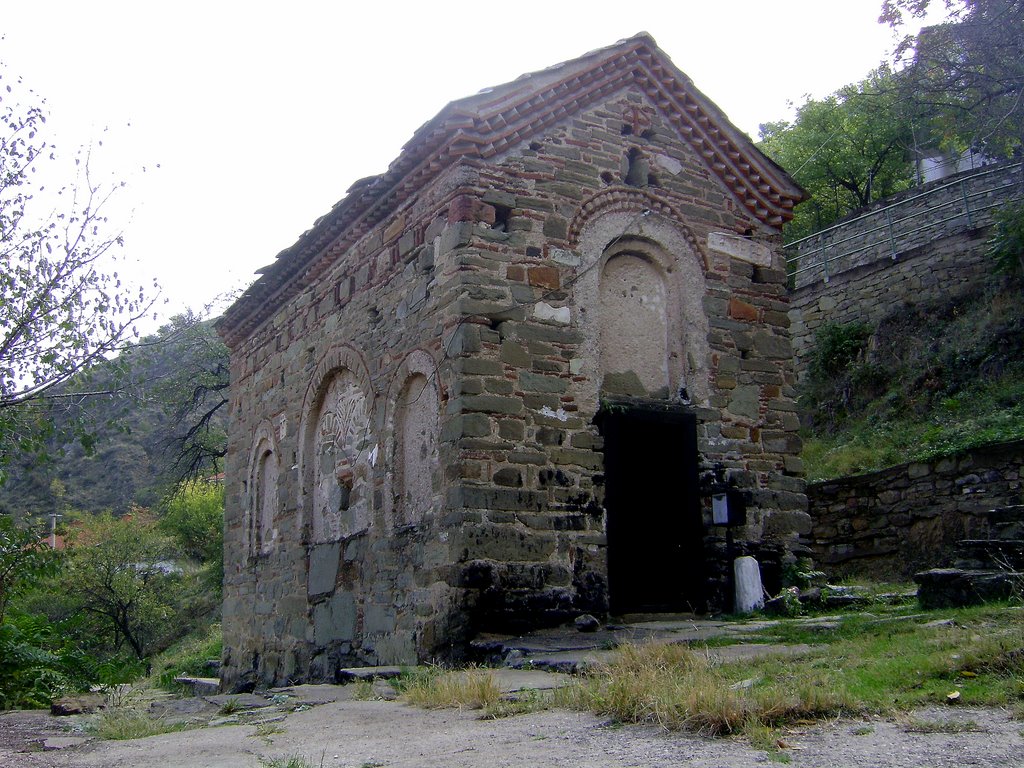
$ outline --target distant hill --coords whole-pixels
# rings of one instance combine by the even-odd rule
[[[111,511],[116,515],[124,514],[134,504],[150,508],[158,503],[186,467],[177,462],[183,449],[183,437],[202,414],[222,401],[227,380],[227,352],[209,322],[186,316],[176,318],[154,335],[141,340],[117,359],[97,366],[62,390],[49,406],[55,435],[48,443],[49,460],[36,462],[29,457],[16,458],[8,468],[9,478],[0,489],[0,514],[9,514],[18,520],[46,515],[56,508],[69,508],[88,512]],[[223,448],[225,408],[218,408],[210,420],[209,429],[200,430],[201,451],[216,453]],[[200,474],[218,471],[212,457],[201,456],[193,469]]]

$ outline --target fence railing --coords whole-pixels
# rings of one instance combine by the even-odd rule
[[[991,222],[991,211],[1009,201],[1024,197],[1024,162],[999,164],[961,175],[949,181],[908,196],[785,245],[786,261],[793,287],[798,288],[819,280],[828,282],[830,278],[855,267],[885,258],[896,260],[900,254],[937,238],[984,226]]]

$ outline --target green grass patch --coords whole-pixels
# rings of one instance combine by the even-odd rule
[[[897,417],[872,412],[870,408],[861,416],[851,417],[836,432],[823,434],[805,433],[803,455],[808,480],[815,481],[869,472],[909,461],[927,461],[991,443],[1024,439],[1024,374],[1013,372],[993,381],[981,381],[960,392],[957,396],[943,399],[934,410],[920,416]]]
[[[174,692],[178,692],[183,689],[174,679],[179,676],[191,676],[208,677],[213,676],[207,662],[220,658],[222,650],[222,637],[220,624],[215,622],[198,633],[190,635],[153,659],[153,670],[152,679],[157,687]]]
[[[100,712],[88,725],[87,730],[100,738],[110,740],[131,740],[156,735],[187,730],[193,726],[183,722],[174,722],[153,716],[146,712],[129,707],[113,707]]]
[[[320,768],[323,764],[323,760],[318,764],[302,756],[295,755],[287,758],[260,758],[260,766],[263,768]]]

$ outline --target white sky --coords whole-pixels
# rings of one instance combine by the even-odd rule
[[[91,160],[94,177],[127,180],[112,214],[124,231],[129,269],[137,281],[156,276],[168,301],[159,311],[166,316],[186,306],[199,308],[220,293],[250,283],[255,269],[270,262],[340,198],[355,179],[383,172],[414,131],[448,102],[646,30],[659,45],[738,126],[756,139],[758,124],[791,116],[787,102],[802,103],[805,94],[821,96],[865,76],[894,47],[894,32],[876,22],[882,0],[684,0],[633,2],[530,0],[472,2],[255,2],[178,0],[174,3],[39,0],[5,4],[0,61],[47,101],[51,137],[64,152],[102,139]]]

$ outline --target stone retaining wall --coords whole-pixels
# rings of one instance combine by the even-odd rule
[[[1022,479],[1024,464],[1024,441],[1013,441],[974,449],[931,461],[904,464],[868,474],[811,484],[807,490],[812,521],[811,546],[817,566],[832,576],[869,575],[874,578],[908,577],[920,569],[948,564],[954,546],[963,538],[989,538],[987,512],[993,508],[1023,502]]]
[[[819,266],[797,275],[791,295],[790,319],[797,374],[801,374],[806,367],[817,330],[827,323],[845,324],[856,321],[874,324],[901,306],[954,297],[968,291],[991,271],[985,251],[994,205],[1020,196],[1023,188],[1020,162],[963,174],[961,180],[942,180],[891,198],[866,213],[800,243],[796,249],[801,264],[814,263]],[[859,252],[829,263],[827,281],[820,263],[822,252],[832,259],[840,249]],[[963,212],[963,194],[970,195],[971,216]],[[887,217],[893,221],[893,237],[888,232]]]

